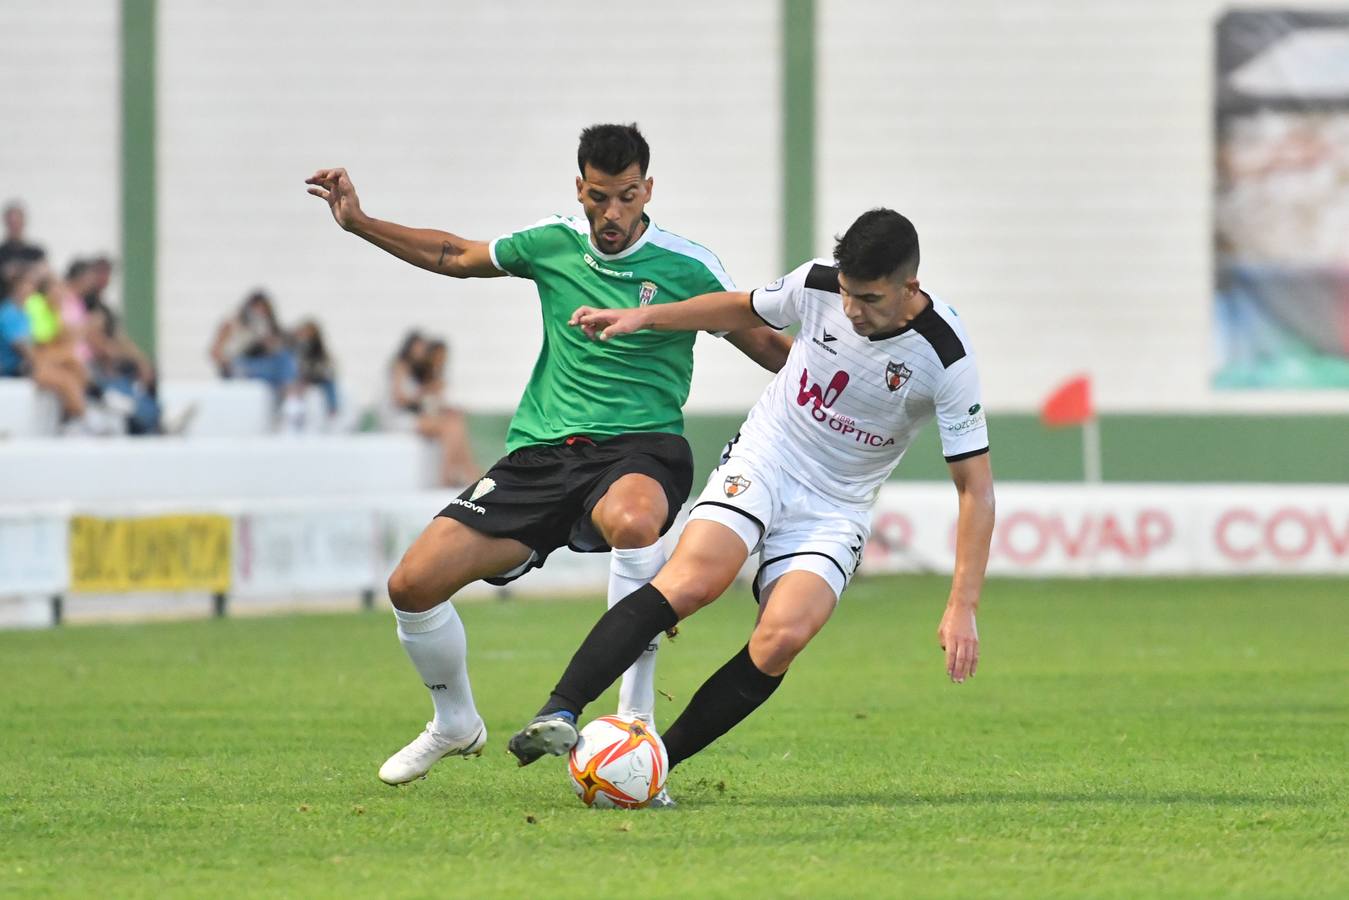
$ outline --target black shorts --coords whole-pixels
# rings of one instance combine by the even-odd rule
[[[529,446],[512,451],[439,513],[490,536],[517,539],[535,552],[528,564],[500,577],[484,579],[493,585],[506,583],[543,564],[550,552],[564,545],[578,552],[605,552],[610,549],[591,521],[591,510],[615,481],[627,474],[644,474],[659,482],[665,493],[669,512],[660,533],[668,531],[691,490],[693,475],[692,452],[683,436],[665,433],[641,433],[596,440],[577,435],[559,444]]]

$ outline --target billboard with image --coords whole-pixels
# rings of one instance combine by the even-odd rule
[[[1214,212],[1217,364],[1214,374],[1215,388],[1349,388],[1349,10],[1341,12],[1231,11],[1218,21]]]

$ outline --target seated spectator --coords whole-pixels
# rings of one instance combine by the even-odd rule
[[[30,266],[20,268],[0,286],[0,342],[0,377],[32,377],[38,386],[55,393],[61,406],[63,421],[77,427],[82,425],[86,412],[85,391],[87,384],[79,375],[48,356],[41,354],[33,341],[29,319],[16,298],[32,294],[36,286],[36,272]],[[15,272],[11,266],[6,271]]]
[[[320,327],[313,319],[302,322],[293,332],[291,341],[298,363],[300,381],[305,388],[312,386],[317,387],[323,394],[327,419],[330,426],[335,420],[340,406],[335,377],[335,365],[329,354]]]
[[[413,330],[405,336],[389,367],[389,380],[380,410],[381,425],[386,430],[400,431],[417,430],[417,420],[422,412],[421,385],[416,375],[417,369],[426,367],[429,351],[429,341],[417,331]]]
[[[443,486],[462,486],[478,478],[481,472],[473,458],[464,417],[461,411],[448,407],[444,401],[446,350],[444,342],[432,342],[415,330],[406,335],[390,366],[388,390],[382,407],[384,427],[390,430],[410,430],[439,444],[441,455],[439,476]]]
[[[303,425],[304,409],[297,357],[287,344],[286,335],[279,325],[271,300],[265,292],[258,290],[247,296],[236,314],[222,323],[209,352],[223,378],[257,378],[271,386],[280,424],[296,431]]]
[[[112,263],[107,257],[101,256],[87,261],[77,260],[69,266],[65,287],[53,287],[47,295],[61,298],[57,304],[63,328],[75,357],[86,363],[91,381],[91,393],[117,422],[116,430],[134,435],[163,434],[162,411],[157,394],[157,376],[152,363],[129,335],[119,317],[102,297],[111,279]]]
[[[427,364],[419,376],[424,397],[434,398],[434,406],[439,409],[442,422],[442,440],[445,446],[449,469],[447,476],[449,484],[467,484],[481,477],[482,471],[474,457],[469,436],[466,417],[461,409],[451,404],[448,398],[448,371],[449,353],[447,341],[437,338],[429,343],[427,353]]]
[[[26,224],[26,213],[21,203],[15,200],[6,204],[3,214],[5,231],[5,240],[0,245],[0,272],[14,263],[26,264],[42,261],[45,257],[45,252],[42,247],[26,241],[24,235]]]
[[[67,292],[66,285],[52,273],[44,260],[30,265],[27,271],[31,287],[26,296],[15,298],[21,300],[29,321],[31,337],[41,353],[80,374],[84,379],[88,380],[87,360],[80,358],[74,333],[67,327],[62,313],[63,299]]]
[[[109,285],[113,263],[105,256],[98,256],[88,262],[88,278],[81,281],[84,290],[82,296],[88,316],[85,332],[98,365],[121,370],[134,366],[137,379],[143,389],[152,394],[156,393],[157,376],[152,363],[130,336],[116,313],[104,300],[103,293]]]
[[[76,258],[67,268],[64,284],[57,303],[63,331],[69,336],[76,357],[86,366],[92,365],[94,356],[89,334],[90,314],[85,304],[84,295],[92,286],[92,268],[88,262]]]

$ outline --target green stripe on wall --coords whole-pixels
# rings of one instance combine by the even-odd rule
[[[786,272],[816,255],[814,235],[815,189],[815,0],[783,0],[782,11],[783,44],[782,65],[783,180],[782,209],[783,226],[782,271]]]
[[[131,337],[152,360],[156,358],[156,161],[155,141],[156,109],[155,73],[156,63],[156,0],[122,0],[122,48],[121,67],[122,177],[121,181],[123,304],[126,326]]]
[[[1349,483],[1349,416],[1137,415],[1107,415],[1100,420],[1104,478],[1116,482]],[[1081,429],[1046,429],[1034,415],[990,415],[993,468],[998,480],[1078,481],[1082,479]],[[697,467],[695,490],[699,489],[719,457],[722,448],[744,419],[743,415],[689,415],[686,429]],[[900,480],[946,480],[950,474],[940,453],[936,428],[930,426],[921,432],[894,475]],[[501,456],[509,415],[471,415],[472,440],[480,463],[486,466]]]

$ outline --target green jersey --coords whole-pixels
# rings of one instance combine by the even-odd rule
[[[647,220],[643,236],[619,254],[604,254],[591,244],[589,225],[585,218],[555,216],[490,243],[492,262],[503,272],[534,281],[540,298],[544,332],[541,350],[507,434],[507,451],[531,445],[556,443],[574,434],[600,438],[640,432],[683,433],[682,407],[688,396],[692,371],[693,332],[641,332],[606,342],[593,341],[567,322],[578,307],[621,308],[680,301],[705,293],[735,289],[716,256],[702,246],[661,230]]]

